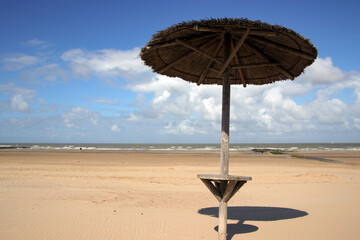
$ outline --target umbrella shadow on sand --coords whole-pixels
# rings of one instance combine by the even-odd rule
[[[246,206],[241,207],[228,207],[228,220],[236,220],[239,222],[235,224],[227,224],[227,231],[228,235],[226,239],[231,240],[235,234],[240,234],[254,232],[260,229],[256,226],[243,223],[246,221],[272,221],[283,220],[307,216],[308,214],[307,212],[289,208],[273,207]],[[203,208],[198,211],[199,214],[208,215],[214,217],[218,217],[218,207],[210,207],[208,208]],[[214,229],[218,232],[218,225]]]

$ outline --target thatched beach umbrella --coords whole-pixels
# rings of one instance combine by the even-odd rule
[[[223,86],[222,113],[220,175],[198,175],[220,203],[219,210],[219,239],[226,239],[227,202],[251,177],[246,177],[229,175],[229,130],[230,108],[230,84],[237,84],[245,86],[249,84],[258,85],[267,84],[282,80],[293,79],[301,74],[306,66],[312,64],[317,55],[317,50],[310,41],[290,29],[280,26],[267,24],[259,21],[252,21],[245,19],[213,19],[185,22],[172,26],[155,34],[141,52],[141,57],[146,65],[150,66],[155,72],[172,77],[178,77],[184,80],[198,84],[215,84]]]

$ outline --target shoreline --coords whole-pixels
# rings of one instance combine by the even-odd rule
[[[75,151],[79,150],[86,151],[127,151],[156,152],[203,152],[220,151],[220,144],[88,144],[84,143],[78,144],[70,144],[66,143],[58,144],[42,143],[44,144],[36,143],[4,143],[0,145],[0,150],[9,150],[13,149],[22,150],[54,150]],[[302,143],[258,144],[241,144],[231,143],[229,149],[230,152],[264,151],[285,152],[290,152],[335,151],[333,152],[342,151],[346,151],[353,152],[360,151],[360,143]]]

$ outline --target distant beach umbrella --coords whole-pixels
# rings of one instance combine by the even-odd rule
[[[252,179],[249,177],[229,176],[229,130],[230,108],[230,84],[236,84],[246,86],[250,84],[255,85],[267,84],[282,80],[293,79],[301,74],[306,67],[312,64],[317,56],[317,49],[310,41],[292,30],[278,25],[272,25],[258,21],[252,21],[245,19],[235,19],[225,18],[221,19],[210,19],[195,21],[183,22],[158,32],[152,38],[141,51],[141,57],[145,64],[151,67],[153,71],[171,77],[178,77],[184,80],[198,84],[214,84],[223,86],[222,113],[220,175],[197,175],[220,202],[219,211],[219,239],[226,240],[227,202],[245,182]]]

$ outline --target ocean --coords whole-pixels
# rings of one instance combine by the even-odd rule
[[[71,150],[114,151],[137,151],[141,152],[150,151],[173,152],[197,152],[210,151],[208,152],[220,151],[220,144],[116,144],[74,143],[0,143],[0,149],[19,149],[42,150]],[[261,144],[257,143],[237,144],[230,144],[229,150],[232,152],[247,152],[256,149],[266,149],[290,152],[329,151],[360,151],[360,143],[278,143],[280,144],[274,143]]]

